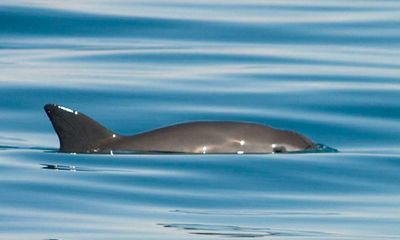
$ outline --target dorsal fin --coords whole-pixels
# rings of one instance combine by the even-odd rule
[[[95,152],[97,147],[106,141],[116,137],[116,134],[115,134],[84,114],[78,112],[62,106],[54,104],[46,104],[44,108],[59,138],[60,144],[60,152],[83,153]]]

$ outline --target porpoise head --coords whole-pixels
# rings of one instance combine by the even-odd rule
[[[315,143],[311,140],[303,135],[293,131],[283,130],[276,130],[273,142],[271,146],[267,146],[267,149],[270,149],[270,152],[275,153],[292,153],[309,152],[309,153],[316,152],[314,153],[321,152],[338,152],[338,150],[319,143]]]

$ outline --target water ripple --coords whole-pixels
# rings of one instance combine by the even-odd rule
[[[184,224],[174,223],[172,224],[159,224],[162,226],[168,228],[175,228],[188,231],[190,234],[214,236],[226,237],[243,238],[253,238],[273,236],[278,237],[317,237],[330,237],[334,234],[330,233],[311,231],[300,231],[279,229],[250,227],[246,227],[223,225],[217,225],[195,224]]]
[[[0,2],[0,183],[0,231],[4,239],[204,239],[243,237],[314,239],[400,239],[399,141],[400,39],[399,1],[291,1],[228,0],[170,1],[155,0],[79,1],[5,1]],[[218,155],[172,155],[152,154],[102,155],[57,153],[59,142],[43,110],[43,105],[49,102],[59,103],[86,113],[107,127],[121,134],[133,134],[176,123],[199,120],[227,120],[263,123],[277,128],[295,130],[318,142],[340,149],[340,153],[322,154]]]

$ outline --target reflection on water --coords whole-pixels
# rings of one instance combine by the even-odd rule
[[[280,230],[276,230],[269,228],[256,228],[246,227],[232,226],[214,225],[192,224],[159,224],[162,226],[169,228],[175,228],[188,231],[191,234],[201,235],[216,236],[228,237],[241,238],[254,238],[271,236],[286,237],[295,237],[299,236],[306,237],[326,237],[333,234],[320,232],[302,231]]]
[[[278,212],[280,211],[266,212],[257,211],[251,212],[246,212],[238,211],[240,212],[224,211],[211,211],[213,210],[207,211],[200,211],[180,210],[171,210],[170,212],[176,213],[189,214],[193,214],[214,215],[229,215],[233,216],[260,215],[266,215],[264,216],[273,215],[279,215],[283,216],[288,215],[338,215],[338,213],[330,212]]]
[[[60,2],[38,1],[7,1],[0,3],[0,184],[0,239],[212,239],[240,237],[314,239],[398,239],[400,219],[399,169],[400,116],[399,85],[400,4],[395,1],[314,1],[310,4],[303,1],[158,1],[76,1]],[[301,133],[340,152],[324,153],[257,155],[175,155],[149,154],[99,155],[75,155],[58,153],[58,139],[41,107],[48,102],[60,103],[88,113],[101,123],[121,134],[133,134],[177,123],[198,120],[226,120],[256,122]]]

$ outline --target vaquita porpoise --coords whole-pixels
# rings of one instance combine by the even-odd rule
[[[252,154],[298,152],[317,152],[324,151],[333,152],[337,150],[320,144],[316,144],[308,138],[296,132],[277,129],[261,124],[243,122],[223,121],[200,121],[181,123],[129,136],[125,136],[114,133],[87,116],[77,111],[55,104],[46,104],[44,108],[59,138],[60,144],[59,151],[69,153],[96,153],[100,154],[131,153],[172,153],[195,154]]]

